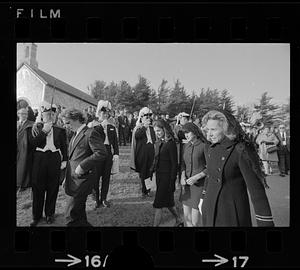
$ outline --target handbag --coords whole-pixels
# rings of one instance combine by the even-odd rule
[[[277,151],[278,149],[279,148],[275,145],[273,146],[272,146],[268,148],[267,149],[267,153],[269,153],[269,154]]]

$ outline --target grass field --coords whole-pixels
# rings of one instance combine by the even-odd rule
[[[109,208],[99,208],[94,211],[94,202],[91,195],[88,197],[86,205],[87,216],[90,223],[94,226],[151,226],[153,225],[154,211],[152,204],[154,199],[155,191],[151,192],[152,196],[145,199],[141,198],[140,182],[137,174],[129,169],[129,160],[130,150],[129,146],[120,148],[120,174],[112,176],[109,190],[108,199],[113,205]],[[32,220],[31,194],[31,190],[28,189],[18,194],[17,203],[17,226],[28,226]],[[60,185],[56,206],[55,222],[50,226],[65,226],[64,212],[65,206],[65,194],[63,189]],[[164,210],[163,214],[162,226],[173,226],[175,220],[168,210]],[[178,201],[180,190],[176,190],[175,195],[176,206],[178,211],[182,212],[180,203]],[[49,226],[44,219],[37,226]]]
[[[87,216],[90,223],[96,227],[117,226],[126,227],[152,226],[154,218],[154,210],[152,204],[154,199],[155,191],[151,192],[153,196],[145,199],[141,198],[140,181],[137,174],[129,169],[129,164],[130,146],[120,148],[120,174],[112,176],[109,190],[108,199],[113,205],[109,208],[99,208],[94,210],[94,202],[91,196],[88,197],[86,205]],[[275,165],[273,168],[274,175],[268,177],[267,180],[271,188],[266,191],[271,207],[276,226],[289,226],[289,176],[282,178],[278,176],[278,170]],[[29,189],[19,194],[17,200],[17,226],[29,226],[32,220],[31,195],[31,190]],[[65,226],[64,212],[65,206],[65,194],[63,188],[60,187],[57,200],[55,222],[50,226]],[[175,218],[165,209],[163,211],[163,218],[161,226],[173,226],[175,222]],[[178,188],[175,192],[175,203],[178,211],[182,216],[182,207],[178,200],[180,192]],[[256,226],[255,215],[251,199],[250,202],[253,226]],[[49,226],[43,219],[37,226]]]

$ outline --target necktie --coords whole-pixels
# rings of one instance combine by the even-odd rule
[[[72,148],[74,146],[74,142],[76,137],[77,137],[77,133],[76,131],[74,138],[73,136],[72,144],[71,142]]]

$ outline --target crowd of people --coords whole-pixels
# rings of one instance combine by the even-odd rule
[[[242,125],[229,112],[218,109],[209,111],[201,118],[192,116],[185,112],[179,113],[176,118],[171,119],[169,115],[156,115],[147,107],[132,113],[124,109],[118,111],[113,110],[110,101],[100,100],[96,109],[91,106],[83,111],[73,108],[66,108],[43,102],[39,112],[33,112],[29,118],[30,109],[21,106],[17,111],[17,191],[32,188],[32,222],[29,226],[37,226],[45,213],[47,223],[52,224],[55,219],[55,209],[59,186],[63,184],[67,202],[65,213],[67,226],[90,226],[85,210],[87,196],[92,194],[95,201],[95,208],[112,206],[107,199],[112,168],[119,165],[119,146],[131,145],[130,168],[139,174],[141,186],[141,196],[145,198],[154,195],[146,184],[146,180],[156,181],[156,191],[153,203],[154,211],[154,226],[159,226],[162,218],[162,209],[166,207],[175,218],[175,226],[185,226],[189,227],[200,226],[252,226],[248,193],[249,190],[258,226],[274,226],[271,210],[265,190],[268,186],[266,182],[266,176],[272,173],[272,162],[278,163],[281,177],[289,173],[289,134],[284,124],[279,125],[278,130],[266,125],[261,127]],[[174,194],[176,186],[180,187],[179,200],[183,206],[183,221],[175,207]]]

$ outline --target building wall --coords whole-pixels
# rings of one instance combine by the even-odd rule
[[[31,108],[39,108],[41,102],[44,101],[51,103],[53,92],[53,88],[49,86],[44,84],[32,71],[25,66],[22,66],[17,72],[17,84],[16,97],[17,99],[24,98],[29,100]],[[54,95],[53,104],[60,105],[69,108],[74,107],[82,110],[92,105],[89,103],[76,98],[72,96],[62,92],[58,90],[55,90]]]
[[[28,99],[32,108],[37,108],[42,100],[44,83],[36,77],[36,75],[31,72],[26,66],[23,66],[23,67],[19,69],[17,73],[16,90],[16,98],[18,99],[24,97]]]
[[[45,91],[44,100],[50,103],[51,103],[52,97],[54,92],[53,103],[56,105],[65,106],[63,107],[70,108],[74,108],[82,110],[90,106],[92,106],[91,104],[83,101],[72,96],[57,90],[54,91],[54,88],[51,87],[47,85],[45,88]]]

